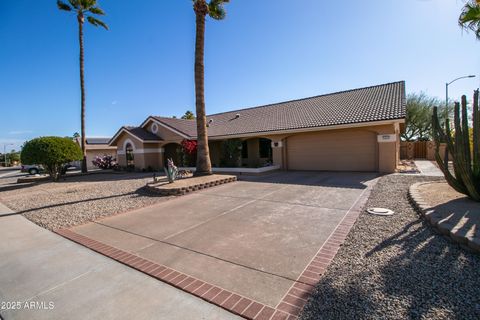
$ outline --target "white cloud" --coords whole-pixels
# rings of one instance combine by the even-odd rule
[[[115,105],[119,102],[115,100],[110,103],[113,105]]]

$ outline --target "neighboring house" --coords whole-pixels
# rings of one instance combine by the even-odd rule
[[[87,164],[87,168],[90,169],[96,168],[92,162],[96,156],[101,156],[110,155],[117,159],[117,148],[108,144],[111,138],[105,137],[87,137],[86,140]],[[76,142],[81,146],[81,139],[77,137]],[[80,167],[80,162],[76,162],[74,166]]]
[[[369,171],[390,173],[394,172],[399,161],[400,140],[399,135],[404,126],[406,101],[405,96],[405,84],[404,81],[386,84],[262,106],[215,114],[207,116],[211,162],[213,167],[220,167],[222,142],[228,139],[238,138],[243,141],[241,165],[252,167],[257,167],[270,164],[285,170]],[[139,169],[150,167],[158,169],[163,167],[168,157],[178,161],[179,145],[183,139],[196,140],[196,124],[194,120],[188,120],[150,116],[138,127],[122,127],[110,141],[110,146],[117,148],[118,160],[121,166],[131,165]]]

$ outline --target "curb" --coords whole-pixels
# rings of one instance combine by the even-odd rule
[[[436,181],[434,182],[422,182],[416,183],[410,186],[408,194],[409,199],[412,205],[417,212],[421,216],[440,233],[446,236],[452,241],[469,250],[480,253],[480,238],[476,237],[469,237],[464,233],[459,232],[445,218],[435,211],[435,208],[429,205],[421,195],[418,187],[435,183],[445,183]]]

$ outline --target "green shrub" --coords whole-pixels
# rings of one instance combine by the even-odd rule
[[[57,181],[61,175],[64,167],[67,163],[78,160],[82,160],[83,156],[80,147],[71,138],[53,137],[40,137],[26,142],[23,147],[21,154],[21,160],[23,164],[38,165],[42,165],[54,181]]]
[[[221,166],[226,167],[238,167],[240,164],[242,149],[242,141],[238,139],[230,139],[222,142],[221,149],[221,158],[220,162]]]

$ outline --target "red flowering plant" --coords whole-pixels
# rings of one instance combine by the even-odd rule
[[[190,140],[184,139],[181,143],[184,152],[190,155],[196,153],[197,149],[197,141],[195,140]]]
[[[181,142],[182,150],[183,165],[188,166],[194,166],[196,165],[197,145],[197,141],[195,140],[189,140],[185,139]]]

